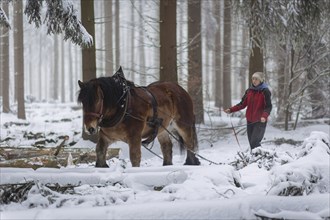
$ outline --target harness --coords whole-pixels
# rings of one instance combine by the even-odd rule
[[[111,127],[115,127],[117,125],[122,122],[125,117],[131,117],[142,121],[143,120],[130,114],[129,106],[131,95],[130,87],[122,72],[117,72],[113,77],[118,84],[122,86],[123,92],[121,96],[118,100],[116,104],[118,108],[115,114],[110,118],[104,118],[103,111],[104,97],[102,97],[101,102],[101,107],[99,113],[90,112],[84,114],[89,115],[98,118],[98,126],[107,128]],[[138,87],[144,90],[151,100],[152,107],[153,111],[153,116],[148,118],[146,124],[152,129],[152,133],[141,143],[144,147],[148,146],[157,136],[159,127],[162,125],[163,119],[158,117],[158,104],[156,99],[152,93],[145,87]]]
[[[103,111],[104,100],[104,96],[102,92],[101,104],[101,107],[98,113],[92,112],[88,112],[84,114],[84,115],[96,117],[98,120],[98,126],[103,127],[113,127],[120,123],[124,118],[126,114],[128,106],[130,95],[130,88],[122,72],[117,72],[113,77],[116,82],[117,83],[122,86],[123,90],[123,92],[121,96],[116,103],[117,107],[118,106],[116,113],[110,118],[104,118]]]
[[[152,142],[153,142],[156,137],[157,136],[159,127],[162,125],[163,120],[162,118],[158,118],[158,113],[157,109],[158,105],[157,101],[154,96],[146,87],[142,87],[144,90],[148,95],[151,98],[153,111],[153,116],[147,119],[147,125],[153,129],[153,131],[151,135],[149,135],[149,137],[143,141],[142,140],[142,144],[145,148],[146,147]]]

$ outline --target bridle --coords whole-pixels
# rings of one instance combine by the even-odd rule
[[[103,100],[104,100],[103,96],[103,93],[101,89],[102,94],[101,103],[101,107],[98,113],[92,112],[88,112],[84,113],[84,116],[90,116],[94,117],[98,119],[98,124],[100,124],[103,119],[103,103],[104,105]]]
[[[120,74],[115,74],[113,77],[118,84],[122,86],[123,90],[123,94],[121,96],[117,101],[116,104],[118,107],[116,113],[110,118],[104,118],[103,110],[104,106],[104,97],[102,89],[101,90],[102,94],[101,103],[101,107],[98,113],[94,112],[88,112],[84,113],[84,116],[90,116],[94,117],[98,119],[98,126],[101,127],[113,127],[120,123],[124,118],[126,114],[128,106],[128,104],[130,96],[130,88],[124,76]]]

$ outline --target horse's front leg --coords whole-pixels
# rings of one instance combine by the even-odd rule
[[[100,136],[98,142],[96,146],[96,167],[109,167],[106,162],[107,151],[108,147],[110,144],[111,143],[104,138],[106,137],[102,137],[104,136],[100,134]]]
[[[140,166],[141,158],[141,136],[134,136],[128,140],[129,150],[129,154],[131,163],[133,167],[138,167]]]

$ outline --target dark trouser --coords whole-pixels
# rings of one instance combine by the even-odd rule
[[[247,125],[247,130],[248,138],[251,149],[252,150],[257,147],[261,146],[260,142],[261,142],[264,136],[266,128],[267,122],[263,123],[262,122],[258,122],[254,123],[248,122]]]

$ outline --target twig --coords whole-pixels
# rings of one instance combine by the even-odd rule
[[[65,143],[69,138],[69,136],[64,136],[64,138],[62,142],[61,142],[59,146],[56,147],[56,152],[54,154],[55,157],[58,156],[58,155],[60,151],[63,147]]]

